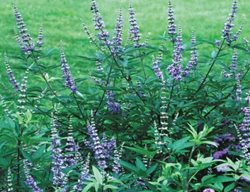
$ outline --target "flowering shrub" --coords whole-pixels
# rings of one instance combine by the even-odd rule
[[[30,36],[21,14],[16,6],[13,7],[17,26],[17,39],[21,52],[15,59],[22,61],[21,78],[17,78],[9,60],[10,55],[6,52],[5,57],[6,72],[13,89],[1,93],[2,114],[0,126],[0,173],[0,183],[1,191],[124,191],[196,191],[211,192],[250,191],[250,153],[249,149],[250,129],[250,97],[248,93],[249,86],[244,82],[248,77],[249,70],[248,61],[241,61],[240,54],[249,54],[249,46],[246,39],[243,43],[238,43],[242,27],[237,31],[234,27],[238,5],[236,0],[233,1],[231,12],[224,26],[221,39],[211,43],[213,51],[210,57],[204,57],[206,50],[200,51],[199,46],[204,47],[209,45],[196,39],[194,31],[191,35],[191,41],[188,45],[183,43],[181,27],[177,28],[172,1],[168,5],[168,29],[160,38],[160,45],[154,45],[143,40],[132,3],[129,7],[129,38],[125,40],[123,33],[124,20],[122,10],[118,14],[114,32],[110,33],[106,28],[96,1],[92,0],[91,5],[95,35],[84,24],[83,28],[89,39],[96,47],[96,53],[90,56],[82,56],[82,58],[90,61],[97,66],[88,81],[75,75],[67,59],[62,42],[58,59],[58,63],[51,66],[44,65],[43,59],[50,56],[43,42],[43,30],[41,27],[36,41]],[[56,72],[61,69],[61,76]],[[186,57],[190,51],[190,56]]]

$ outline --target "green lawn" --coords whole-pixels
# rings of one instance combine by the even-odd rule
[[[93,32],[92,19],[90,9],[91,0],[41,0],[37,1],[31,0],[17,0],[16,4],[23,16],[28,29],[35,39],[37,36],[39,25],[43,25],[45,40],[45,49],[54,48],[58,50],[61,39],[64,43],[66,53],[71,64],[79,73],[87,73],[90,69],[90,63],[82,62],[77,55],[85,55],[94,54],[86,36],[83,32],[81,25],[83,22],[89,26]],[[223,25],[231,8],[231,0],[173,0],[178,27],[181,26],[183,30],[184,40],[188,43],[191,31],[194,31],[199,39],[207,39],[213,41],[220,38]],[[135,8],[139,25],[144,38],[148,38],[163,34],[167,23],[166,16],[167,4],[167,0],[136,0],[133,4]],[[1,39],[0,48],[0,54],[6,52],[12,56],[20,52],[15,40],[15,21],[12,8],[12,0],[2,0],[0,3],[0,35]],[[121,7],[126,19],[128,16],[128,0],[97,0],[100,9],[108,29],[112,33],[116,18],[117,12]],[[240,0],[239,5],[239,11],[236,22],[237,27],[244,25],[244,31],[242,37],[250,37],[250,22],[247,20],[250,16],[248,9],[250,6],[250,0]],[[50,60],[50,64],[58,64],[59,60],[59,55],[57,50],[53,55],[54,59]],[[125,18],[126,24],[126,29],[128,26],[128,22]],[[1,76],[5,72],[0,72]],[[3,57],[0,57],[2,63]]]

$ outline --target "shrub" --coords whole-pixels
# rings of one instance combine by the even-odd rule
[[[3,108],[0,126],[1,132],[0,178],[2,190],[7,191],[203,191],[248,191],[250,178],[249,132],[249,109],[250,97],[246,93],[248,88],[245,82],[249,70],[248,61],[240,60],[239,54],[249,54],[249,46],[247,40],[242,43],[237,43],[242,28],[235,32],[234,25],[237,9],[237,0],[233,1],[231,12],[222,31],[222,38],[214,42],[196,41],[195,32],[191,36],[191,43],[183,45],[182,30],[176,26],[173,7],[170,0],[168,7],[168,30],[158,39],[161,45],[144,42],[137,22],[134,8],[129,5],[129,36],[127,42],[123,38],[123,12],[119,12],[115,29],[112,36],[107,30],[95,0],[92,0],[91,8],[95,32],[94,36],[84,24],[83,28],[90,40],[96,47],[96,53],[90,56],[81,56],[83,62],[87,60],[97,65],[89,80],[76,76],[70,66],[62,42],[60,49],[60,65],[47,66],[42,60],[48,59],[51,53],[44,48],[42,27],[39,32],[37,41],[33,40],[18,9],[14,4],[14,10],[17,27],[17,41],[20,46],[21,54],[13,57],[20,65],[21,80],[15,77],[16,72],[12,70],[11,64],[8,60],[9,55],[5,54],[6,71],[13,89],[2,92],[1,103]],[[205,57],[208,44],[214,48],[210,57]],[[56,72],[61,67],[61,75]]]

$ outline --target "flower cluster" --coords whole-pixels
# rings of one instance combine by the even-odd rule
[[[213,155],[214,160],[215,159],[219,159],[223,158],[228,154],[229,150],[230,149],[226,148],[220,151],[216,151]]]
[[[198,64],[198,54],[196,46],[196,37],[194,35],[193,33],[191,40],[191,53],[190,51],[191,57],[184,71],[183,70],[183,75],[184,77],[188,76],[192,69],[194,69]]]
[[[56,112],[52,114],[52,131],[51,129],[52,145],[52,168],[51,168],[53,175],[53,185],[59,189],[63,189],[63,191],[66,190],[67,178],[64,172],[62,171],[65,169],[65,165],[64,158],[61,147],[61,141],[59,137],[58,131],[59,125],[57,114],[57,112]]]
[[[121,111],[121,105],[117,102],[115,102],[114,93],[112,91],[108,90],[106,95],[107,97],[107,101],[108,111],[114,114],[120,113]]]
[[[16,23],[19,33],[17,36],[17,40],[21,48],[21,49],[25,54],[30,55],[34,49],[34,44],[30,35],[28,32],[22,17],[19,11],[15,5],[14,7],[14,12],[16,20]]]
[[[109,38],[109,34],[105,27],[105,25],[102,17],[100,13],[95,0],[92,0],[92,2],[91,9],[94,17],[93,20],[95,24],[95,30],[98,31],[99,31],[98,36],[98,38],[99,40],[104,42],[104,44],[109,46],[110,45]]]
[[[130,28],[130,32],[129,30],[130,37],[134,44],[134,47],[137,48],[141,46],[140,40],[141,36],[140,32],[139,31],[139,27],[137,23],[136,18],[135,12],[132,6],[130,4],[129,11],[129,18]]]
[[[70,68],[68,64],[65,56],[64,51],[65,50],[61,49],[61,68],[63,73],[63,77],[65,82],[65,86],[70,89],[72,93],[76,93],[77,92],[77,88],[75,84],[74,80],[70,71]]]
[[[16,91],[20,91],[19,83],[17,82],[14,74],[9,64],[7,55],[5,53],[5,57],[4,61],[7,73],[9,80],[13,87]]]
[[[95,157],[95,158],[97,162],[99,167],[103,170],[105,170],[107,168],[107,164],[106,160],[105,151],[103,146],[100,141],[100,139],[97,133],[93,116],[92,114],[92,119],[90,125],[89,123],[87,127],[88,133],[88,135],[90,138],[91,143]]]
[[[24,160],[23,165],[24,163],[23,167],[24,165],[24,172],[26,179],[26,181],[25,182],[28,187],[32,189],[33,192],[40,192],[44,191],[40,189],[32,175],[30,173],[30,168],[31,164],[27,161],[29,160]]]
[[[121,166],[119,162],[121,158],[123,149],[123,145],[122,145],[120,150],[117,149],[117,146],[115,146],[113,161],[112,171],[117,174],[119,174],[121,171]]]
[[[233,23],[235,19],[238,6],[237,5],[237,0],[234,0],[232,5],[232,9],[230,14],[228,18],[226,23],[224,25],[224,29],[222,31],[222,36],[225,40],[228,45],[230,45],[234,39],[236,39],[236,41],[240,32],[237,33],[235,37],[232,37],[233,34],[232,31],[234,25]]]
[[[76,154],[78,153],[79,147],[76,143],[73,136],[73,129],[71,119],[70,120],[68,129],[68,133],[65,149],[66,154],[64,155],[65,159],[65,164],[69,166],[73,166],[77,164]]]
[[[171,1],[172,0],[169,0],[168,9],[168,34],[171,36],[173,43],[175,39],[173,36],[177,34],[175,20],[173,7]]]
[[[101,145],[102,143],[103,149],[103,151],[107,162],[110,159],[113,152],[115,148],[116,144],[116,140],[113,138],[112,138],[109,140],[106,135],[107,134],[103,133],[102,140]]]
[[[153,70],[155,74],[162,82],[164,81],[164,77],[163,72],[162,72],[160,67],[162,60],[162,54],[153,60]]]
[[[39,49],[43,46],[44,42],[43,41],[43,29],[44,28],[40,27],[38,36],[36,44]]]
[[[88,155],[86,159],[82,168],[82,170],[80,174],[80,179],[79,177],[77,184],[72,188],[77,192],[82,192],[84,186],[84,182],[89,178],[89,168],[90,160],[90,156]]]
[[[170,75],[174,80],[180,81],[182,78],[182,68],[181,64],[182,58],[182,53],[184,49],[183,48],[182,40],[182,36],[181,29],[176,38],[176,40],[174,46],[173,59],[173,63],[167,68]]]
[[[243,122],[240,124],[239,129],[237,129],[239,139],[242,151],[249,165],[250,163],[250,152],[249,150],[250,146],[249,142],[250,144],[250,107],[248,106],[249,107],[244,107],[242,111],[243,111],[244,117]]]
[[[112,49],[112,53],[115,55],[117,55],[121,49],[122,41],[122,35],[123,23],[123,19],[121,10],[120,10],[117,20],[115,30],[115,35],[112,42],[113,47]]]

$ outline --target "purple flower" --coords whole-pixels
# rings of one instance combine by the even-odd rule
[[[100,139],[97,133],[93,117],[92,116],[91,124],[88,124],[87,128],[88,132],[87,132],[90,138],[91,142],[91,143],[93,146],[93,147],[95,158],[97,162],[99,167],[103,170],[105,170],[107,168],[107,164],[106,160],[105,151],[102,144],[101,145]]]
[[[121,112],[121,105],[117,102],[115,102],[114,93],[111,91],[107,91],[107,95],[106,93],[107,98],[107,102],[108,110],[112,113],[116,114]]]
[[[175,40],[173,36],[177,34],[176,26],[175,21],[173,6],[172,5],[171,0],[169,0],[168,9],[168,34],[171,36],[173,43],[174,41]]]
[[[162,82],[164,81],[164,77],[163,72],[162,72],[160,67],[162,60],[162,55],[160,55],[160,56],[154,59],[153,62],[153,69],[155,74]]]
[[[221,164],[223,165],[218,165],[216,168],[217,172],[219,172],[223,173],[227,172],[231,170],[229,166],[227,165],[225,165]]]
[[[109,140],[107,138],[105,133],[103,133],[102,142],[101,142],[103,149],[106,160],[107,162],[110,159],[112,154],[113,154],[116,144],[116,140],[113,138]]]
[[[226,133],[226,134],[221,135],[217,137],[215,141],[219,144],[221,144],[225,142],[226,142],[230,143],[235,141],[235,137],[231,134],[230,133]]]
[[[8,58],[6,54],[5,55],[5,61],[4,61],[7,73],[9,80],[13,87],[16,91],[20,91],[19,83],[17,82],[14,74],[8,62]]]
[[[21,49],[25,54],[30,55],[34,49],[34,44],[30,35],[31,34],[29,34],[22,17],[19,11],[15,5],[14,8],[14,12],[16,20],[16,24],[18,29],[19,34],[17,36],[17,40],[21,48]]]
[[[232,63],[230,67],[231,72],[235,75],[237,72],[237,68],[238,58],[238,54],[236,49],[234,49],[234,52],[232,58]]]
[[[129,11],[129,17],[130,29],[129,33],[130,37],[134,44],[134,47],[137,48],[141,46],[140,41],[141,35],[139,31],[139,27],[137,23],[136,18],[135,12],[132,6],[130,4]]]
[[[213,154],[213,158],[216,159],[220,159],[224,157],[228,154],[229,151],[228,148],[223,149],[225,150],[218,151]]]
[[[204,192],[215,192],[215,190],[211,188],[207,188],[202,191]]]
[[[39,48],[41,48],[43,44],[43,29],[44,28],[40,27],[38,37],[38,41],[37,39],[36,46]]]
[[[90,165],[89,155],[88,155],[84,163],[82,170],[80,174],[80,179],[79,177],[77,184],[72,188],[77,192],[82,192],[84,186],[84,182],[89,178],[89,163]]]
[[[191,53],[190,51],[191,57],[188,63],[188,64],[183,72],[183,76],[185,77],[189,75],[190,71],[195,68],[198,64],[198,53],[196,47],[196,39],[193,33],[191,40]]]
[[[30,173],[30,168],[28,168],[32,165],[26,160],[23,161],[24,165],[24,173],[26,178],[25,182],[28,187],[31,188],[33,192],[41,192],[44,191],[40,189],[37,184],[34,178]]]
[[[222,32],[222,35],[223,37],[226,41],[229,46],[233,40],[232,37],[232,30],[234,25],[233,22],[234,22],[238,6],[237,8],[237,2],[238,1],[234,0],[232,6],[231,14],[229,16],[226,23],[224,24],[224,28]]]
[[[65,82],[65,86],[70,89],[72,93],[76,93],[77,92],[77,88],[75,84],[74,80],[71,74],[69,65],[68,64],[65,56],[64,51],[65,50],[61,49],[61,68],[63,73],[63,77]]]
[[[182,36],[181,31],[180,31],[176,39],[174,47],[173,58],[173,63],[168,67],[168,71],[172,78],[178,81],[180,81],[182,78],[182,68],[181,64],[182,58],[182,53],[184,49],[183,50],[182,40]]]
[[[221,43],[221,41],[219,40],[215,40],[214,44],[215,44],[216,47],[220,47]]]
[[[123,19],[121,10],[120,9],[119,15],[117,19],[115,30],[115,37],[114,37],[112,42],[113,48],[112,47],[112,52],[115,56],[120,51],[122,43],[122,33],[123,23]]]
[[[240,124],[239,129],[236,129],[237,131],[238,136],[240,143],[242,151],[249,165],[250,163],[250,151],[249,153],[250,143],[249,145],[250,141],[250,107],[244,107],[242,110],[244,115],[243,122]]]
[[[73,166],[77,164],[76,155],[78,153],[79,147],[76,143],[73,136],[73,128],[70,120],[70,124],[68,128],[68,133],[67,140],[66,144],[65,149],[66,154],[64,155],[65,157],[65,164],[67,164],[69,166]]]
[[[241,100],[242,88],[240,79],[240,75],[241,76],[238,72],[235,77],[236,81],[236,101],[240,101]]]
[[[122,155],[123,145],[122,145],[120,150],[118,152],[117,146],[115,146],[114,155],[113,162],[112,171],[117,174],[119,174],[121,171],[121,166],[119,161],[120,161]]]
[[[58,188],[65,189],[67,182],[67,178],[63,171],[65,168],[64,156],[63,156],[61,148],[61,142],[58,133],[58,129],[59,125],[57,116],[56,111],[52,116],[52,128],[51,132],[52,142],[52,168],[51,168],[53,175],[53,185]]]
[[[94,0],[92,0],[91,10],[93,14],[93,20],[95,24],[95,30],[98,31],[99,31],[98,36],[98,38],[99,40],[104,42],[104,44],[109,46],[110,44],[109,39],[108,41],[109,37],[109,34],[105,27],[105,25],[101,15],[98,8],[96,4],[96,1]]]

